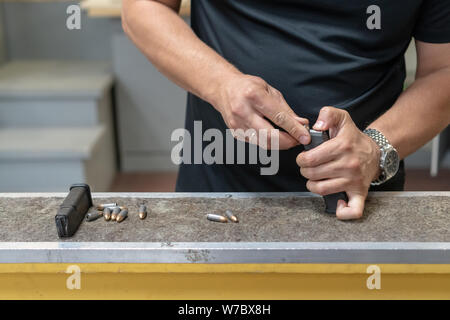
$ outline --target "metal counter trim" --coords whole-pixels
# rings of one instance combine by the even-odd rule
[[[114,193],[96,193],[92,193],[93,198],[114,198],[118,197],[137,198],[160,198],[164,199],[179,198],[252,198],[250,197],[266,198],[277,197],[275,198],[294,197],[319,197],[321,196],[308,192],[266,192],[244,193],[204,193],[200,192],[196,193],[173,193],[169,192],[163,193],[144,193],[146,192],[138,193],[135,192],[131,193],[124,192]],[[420,192],[370,192],[369,197],[383,197],[387,196],[394,197],[415,197],[438,196],[443,196],[450,197],[450,191],[426,192],[418,191]],[[63,197],[67,196],[67,192],[58,192],[54,193],[0,193],[0,198],[26,198],[39,197],[44,198],[59,197]]]
[[[223,264],[270,263],[343,263],[412,264],[450,264],[450,243],[424,242],[308,242],[256,242],[198,243],[181,242],[167,243],[113,242],[2,242],[0,246],[0,263],[200,263]]]

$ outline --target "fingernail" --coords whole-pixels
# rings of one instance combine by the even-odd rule
[[[318,129],[322,129],[324,127],[325,123],[322,121],[320,120],[316,122],[314,126],[314,128]]]
[[[303,144],[307,144],[309,141],[307,136],[301,136],[300,139],[300,143]]]

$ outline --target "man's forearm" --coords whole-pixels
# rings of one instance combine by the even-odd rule
[[[397,150],[401,159],[414,152],[430,140],[447,126],[450,121],[450,68],[443,68],[425,76],[418,78],[399,98],[392,108],[367,127],[376,129],[383,133]]]
[[[226,78],[240,73],[237,69],[205,44],[194,34],[190,28],[178,15],[174,9],[157,1],[147,0],[123,0],[122,23],[126,33],[136,45],[159,70],[175,83],[214,105],[218,90]]]
[[[198,38],[189,27],[176,13],[180,1],[174,0],[124,0],[122,14],[123,27],[126,33],[137,46],[159,70],[175,83],[213,105],[221,114],[224,121],[228,128],[233,129],[254,130],[259,133],[261,129],[271,134],[278,134],[268,119],[286,131],[279,133],[278,148],[283,149],[289,149],[301,143],[307,144],[310,140],[309,133],[304,126],[309,120],[303,118],[299,118],[286,102],[281,93],[260,78],[242,73]],[[272,147],[270,143],[271,139],[257,139],[250,143],[256,143],[264,147]]]

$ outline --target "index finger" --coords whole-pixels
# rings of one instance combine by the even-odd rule
[[[265,138],[268,140],[263,144],[261,143],[259,135],[257,140],[259,145],[264,147],[268,149],[272,149],[272,137],[275,129],[267,120],[263,118],[259,115],[255,115],[252,119],[251,123],[251,127],[257,130],[259,134],[261,129],[265,129],[267,133]],[[291,136],[284,132],[278,132],[278,150],[285,150],[289,149],[298,145],[298,142]]]
[[[305,128],[300,119],[289,106],[280,93],[277,92],[276,94],[272,93],[270,95],[270,99],[263,101],[264,106],[261,111],[268,119],[291,135],[291,136],[304,145],[310,143],[310,138],[309,131]],[[308,122],[304,119],[306,123]]]
[[[305,145],[310,143],[311,138],[310,137],[309,132],[296,118],[295,114],[292,114],[291,111],[283,110],[275,110],[267,115],[266,116],[274,123],[281,128],[283,128],[290,135],[295,139],[301,143]]]

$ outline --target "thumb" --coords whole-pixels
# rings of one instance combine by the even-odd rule
[[[366,196],[356,193],[351,192],[347,192],[347,194],[349,199],[348,204],[343,200],[339,200],[337,206],[336,214],[337,218],[341,220],[345,220],[358,219],[362,217],[364,209]]]
[[[345,121],[348,115],[348,113],[344,110],[333,107],[327,107],[322,108],[320,112],[317,120],[313,127],[314,130],[325,131],[331,128],[341,128]]]

